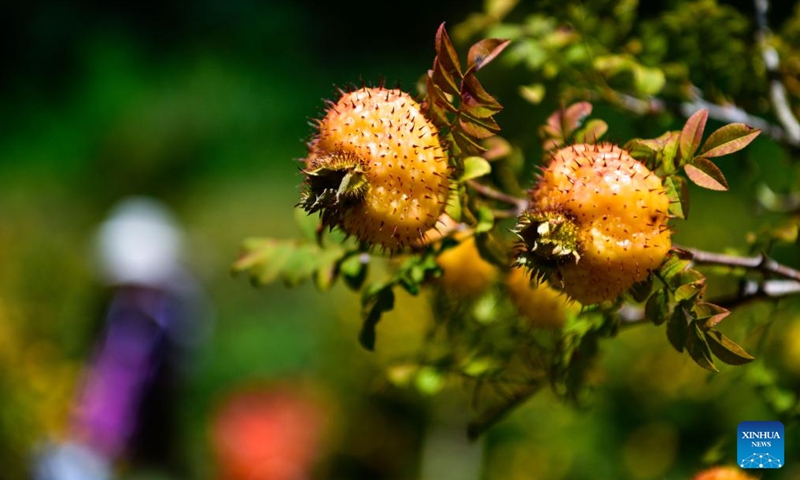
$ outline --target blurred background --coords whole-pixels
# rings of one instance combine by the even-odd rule
[[[198,324],[170,334],[192,338],[191,348],[148,349],[157,364],[179,351],[176,372],[160,394],[169,407],[151,419],[149,436],[122,436],[143,446],[163,435],[158,454],[117,457],[119,479],[288,478],[387,479],[454,478],[684,479],[706,464],[733,462],[736,425],[743,420],[775,420],[771,402],[795,403],[800,372],[799,303],[787,300],[777,308],[756,305],[731,317],[729,334],[747,344],[766,342],[765,360],[747,368],[767,375],[777,367],[785,388],[762,394],[734,368],[712,377],[669,348],[660,329],[639,327],[605,345],[595,402],[584,411],[562,405],[551,393],[542,393],[474,445],[461,440],[468,410],[463,401],[427,398],[388,386],[379,367],[392,350],[369,354],[357,346],[357,297],[341,288],[321,296],[312,286],[254,288],[229,273],[242,239],[249,236],[298,237],[293,215],[302,179],[297,170],[313,120],[338,86],[385,80],[411,90],[433,60],[433,36],[441,21],[454,25],[482,7],[480,0],[391,4],[298,1],[64,2],[42,1],[0,5],[5,24],[0,37],[0,324],[0,480],[31,478],[38,462],[76,437],[76,419],[112,331],[111,308],[125,287],[98,268],[97,231],[122,200],[134,196],[154,198],[182,239],[176,260],[188,277],[167,286],[160,278],[153,289],[167,296],[192,284],[191,307],[203,311]],[[734,193],[693,196],[692,228],[679,228],[680,242],[710,249],[744,245],[747,233],[771,221],[755,215],[750,203],[758,178],[779,190],[796,181],[795,168],[784,158],[772,166],[756,165],[758,156],[781,154],[770,143],[755,143],[743,168],[722,165]],[[399,343],[420,328],[411,319],[425,318],[426,304],[418,301],[382,320],[380,335]],[[550,111],[523,104],[497,117],[511,137],[530,135]],[[247,458],[259,458],[258,449],[284,449],[293,464],[274,467],[272,476],[252,477]],[[609,109],[598,114],[609,122],[612,138],[628,138],[665,125],[641,125]],[[787,467],[771,478],[800,478],[800,436],[795,425],[787,423]],[[503,102],[519,104],[515,82],[487,69],[485,86]],[[736,330],[736,316],[760,319],[762,331]],[[797,252],[786,249],[784,260],[797,260]]]

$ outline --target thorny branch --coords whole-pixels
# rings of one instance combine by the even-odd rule
[[[515,213],[511,216],[516,216],[528,209],[529,203],[526,199],[521,198],[501,192],[489,186],[480,183],[474,180],[470,180],[466,182],[468,186],[484,197],[496,200],[510,205],[515,208],[513,210]]]
[[[768,299],[775,299],[800,294],[800,282],[794,280],[774,279],[765,281],[747,280],[743,281],[737,294],[724,298],[713,299],[712,303],[724,308],[731,310],[757,300]],[[625,303],[620,309],[617,314],[623,326],[632,326],[643,323],[647,320],[643,306]]]
[[[691,100],[679,103],[673,103],[661,98],[653,97],[645,100],[617,91],[606,92],[606,99],[612,103],[624,109],[639,115],[648,115],[657,114],[669,110],[677,111],[683,116],[688,118],[697,111],[704,109],[708,111],[709,117],[724,123],[745,123],[760,130],[772,138],[795,148],[800,148],[800,138],[792,138],[785,129],[762,118],[752,114],[733,104],[723,105],[718,105],[703,99],[697,87],[691,86]]]
[[[763,273],[775,275],[783,278],[800,282],[800,271],[779,263],[764,253],[748,257],[744,257],[705,251],[691,248],[675,247],[675,248],[679,255],[683,255],[687,258],[691,260],[696,264],[726,266],[734,268],[742,268],[759,271]]]
[[[772,138],[795,148],[800,148],[800,122],[794,115],[789,104],[786,90],[780,78],[778,52],[766,41],[771,33],[767,21],[767,12],[769,8],[769,0],[754,0],[755,5],[757,30],[756,37],[768,75],[770,100],[780,125],[776,125],[733,104],[718,105],[703,99],[699,89],[693,85],[690,90],[691,99],[676,105],[663,99],[655,97],[643,99],[612,90],[605,93],[605,98],[620,107],[639,115],[657,114],[667,110],[677,110],[682,115],[687,118],[696,112],[703,109],[707,110],[711,118],[727,123],[742,122],[759,129]]]
[[[786,90],[780,79],[779,66],[779,57],[775,48],[770,45],[767,40],[771,32],[768,25],[767,14],[769,7],[769,0],[754,0],[757,28],[756,37],[770,81],[770,99],[776,115],[784,130],[787,138],[787,142],[793,145],[800,145],[800,123],[793,114],[788,102]]]

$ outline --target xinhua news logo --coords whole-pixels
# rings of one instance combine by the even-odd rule
[[[781,468],[784,464],[784,427],[781,422],[773,421],[744,421],[739,424],[738,429],[737,451],[738,463],[741,468],[751,469]]]

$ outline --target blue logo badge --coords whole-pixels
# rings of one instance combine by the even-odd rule
[[[781,468],[784,463],[784,427],[781,422],[773,421],[744,421],[739,424],[738,429],[737,451],[738,463],[741,468],[750,469]]]

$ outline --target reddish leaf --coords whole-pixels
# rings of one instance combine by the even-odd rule
[[[500,111],[502,107],[499,102],[484,89],[475,75],[467,75],[461,85],[461,101],[467,109],[476,106],[495,110],[495,113]]]
[[[570,136],[574,130],[578,128],[586,117],[590,115],[592,111],[592,105],[587,102],[578,102],[573,104],[565,109],[561,109],[553,113],[547,120],[548,133],[552,133],[556,136],[566,138]]]
[[[496,136],[486,140],[485,145],[487,150],[483,155],[484,158],[490,162],[507,156],[511,154],[512,150],[511,144],[506,139]]]
[[[453,132],[453,138],[457,147],[460,149],[463,154],[470,155],[481,155],[486,149],[478,143],[465,132],[460,129],[455,129]]]
[[[439,86],[442,90],[452,95],[459,95],[459,84],[461,81],[460,73],[456,79],[454,76],[454,72],[447,70],[447,68],[443,66],[441,61],[438,57],[434,59],[434,63],[431,75],[435,85]]]
[[[584,119],[590,115],[592,111],[592,105],[587,102],[578,102],[567,108],[562,118],[562,127],[565,134],[567,136],[571,135],[574,131],[582,125]]]
[[[707,159],[702,157],[696,157],[692,163],[684,166],[685,173],[690,180],[697,185],[704,188],[717,191],[728,191],[728,185],[724,176],[717,166]]]
[[[509,45],[510,41],[501,39],[489,38],[480,41],[471,46],[468,53],[468,71],[477,71],[492,61]]]
[[[702,327],[707,330],[713,328],[726,317],[731,313],[729,310],[714,304],[706,302],[698,302],[694,305],[693,310],[698,321],[705,320],[702,324]]]
[[[708,110],[699,110],[689,117],[682,130],[680,138],[680,150],[681,158],[685,161],[690,160],[701,143],[703,133],[708,116]]]
[[[636,144],[650,149],[654,152],[659,152],[671,147],[675,143],[679,142],[679,133],[674,131],[669,131],[654,139],[637,139]]]
[[[709,158],[717,157],[736,152],[744,148],[756,138],[760,134],[760,130],[741,123],[734,123],[722,127],[714,132],[710,135],[701,149],[698,156]]]
[[[500,131],[500,129],[496,122],[491,118],[484,119],[480,120],[463,115],[459,117],[459,125],[462,131],[474,138],[483,139],[491,137]]]
[[[460,64],[456,51],[445,29],[445,23],[442,23],[436,33],[436,50],[438,62],[442,71],[452,78],[460,80],[462,76]],[[438,63],[435,60],[434,66]]]
[[[503,109],[501,107],[497,107],[493,105],[489,105],[473,102],[468,103],[462,103],[461,110],[464,114],[474,118],[488,119]]]

